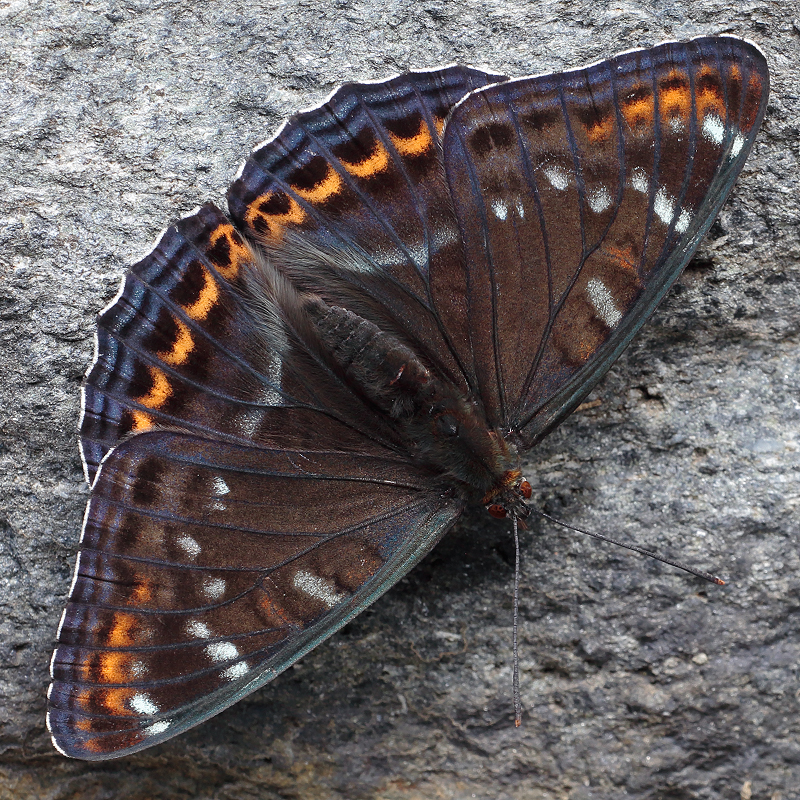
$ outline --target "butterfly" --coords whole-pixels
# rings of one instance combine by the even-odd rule
[[[91,491],[74,575],[52,659],[47,724],[58,751],[92,761],[126,755],[163,741],[212,716],[276,676],[381,596],[431,550],[471,502],[484,505],[493,516],[524,520],[531,491],[519,459],[575,409],[653,312],[713,222],[745,161],[765,112],[769,80],[765,58],[755,46],[728,35],[628,52],[579,70],[516,79],[459,66],[401,75],[381,83],[343,85],[321,107],[296,115],[246,162],[228,192],[229,215],[208,204],[166,229],[152,251],[126,274],[119,293],[98,316],[96,356],[83,384],[81,451]]]

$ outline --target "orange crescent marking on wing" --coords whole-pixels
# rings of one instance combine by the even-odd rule
[[[707,116],[712,113],[719,117],[723,122],[726,120],[726,110],[721,86],[705,85],[697,94],[697,110],[698,118],[702,120]],[[696,83],[702,78],[710,76],[714,76],[719,80],[719,75],[716,70],[705,65],[700,71]]]
[[[269,236],[277,241],[282,237],[283,229],[290,224],[298,225],[303,223],[306,217],[306,213],[295,198],[288,194],[282,193],[288,199],[289,205],[288,211],[281,213],[267,213],[260,208],[268,203],[278,192],[274,190],[260,196],[249,205],[244,219],[250,227],[257,231],[255,221],[258,217],[263,220],[269,229]]]
[[[667,76],[666,81],[673,81],[679,85],[659,87],[659,104],[662,121],[667,122],[678,115],[686,123],[691,117],[691,91],[688,78],[681,70],[673,69]]]
[[[282,612],[282,609],[268,596],[261,600],[261,605],[263,609],[268,615],[268,619],[277,618],[281,624],[288,624],[289,620]]]
[[[594,349],[590,343],[585,339],[581,339],[578,344],[577,357],[585,362],[590,356]]]
[[[388,132],[393,145],[399,154],[404,157],[415,157],[424,154],[433,145],[433,140],[424,119],[421,119],[418,131],[410,137],[402,137],[393,133]],[[438,121],[437,117],[437,133],[438,131]],[[442,119],[442,128],[444,123]]]
[[[170,350],[158,352],[159,357],[166,363],[172,366],[178,366],[185,363],[195,346],[191,331],[187,325],[177,318],[173,317],[178,329],[178,334]]]
[[[103,652],[100,657],[100,681],[104,683],[120,683],[127,682],[130,678],[130,664],[131,658],[129,654],[120,652]]]
[[[121,612],[117,612],[113,616],[112,624],[105,643],[108,647],[117,648],[131,646],[134,642],[134,638],[132,632],[135,626],[136,620],[133,615]]]
[[[654,102],[652,93],[643,97],[624,100],[622,109],[623,115],[631,129],[634,130],[643,122],[651,129],[654,122]]]
[[[593,340],[590,340],[588,330],[578,342],[578,345],[576,353],[576,357],[585,363],[598,348],[600,343],[600,337],[595,336]]]
[[[90,713],[92,713],[93,699],[97,700],[101,704],[112,713],[121,716],[131,716],[131,711],[127,708],[126,703],[133,694],[133,690],[128,688],[114,688],[112,689],[91,689],[80,692],[77,697],[78,702]]]
[[[218,226],[210,235],[210,249],[215,246],[221,237],[225,237],[228,241],[231,264],[227,265],[214,264],[214,266],[221,275],[230,281],[236,277],[242,264],[250,260],[250,254],[246,245],[241,239],[233,226],[226,223]]]
[[[756,120],[761,103],[761,97],[763,89],[762,81],[760,77],[757,73],[753,73],[750,77],[746,88],[743,92],[740,102],[740,108],[736,109],[741,113],[740,122],[740,131],[744,134],[750,131]]]
[[[202,267],[203,272],[204,284],[200,292],[197,300],[189,306],[184,306],[186,313],[192,318],[199,321],[204,319],[219,299],[219,287],[211,274],[205,266]]]
[[[100,754],[111,752],[108,748],[108,743],[102,736],[97,736],[82,744],[87,751]],[[142,733],[137,731],[126,732],[131,745],[139,742],[144,738]],[[89,720],[89,724],[83,729],[94,732],[94,728],[93,721]]]
[[[760,94],[763,86],[761,78],[757,73],[753,73],[750,78],[748,84],[750,88],[756,90]]]
[[[616,261],[619,266],[626,270],[637,272],[637,268],[633,259],[633,254],[631,249],[625,250],[609,245],[608,245],[602,248],[602,251]],[[638,272],[637,277],[638,280]]]
[[[299,197],[312,203],[322,203],[340,192],[343,186],[343,181],[341,176],[328,164],[328,168],[326,176],[312,187],[307,189],[302,189],[292,185],[291,188]]]
[[[445,123],[445,119],[434,115],[433,121],[439,138],[441,139]]]
[[[160,408],[168,400],[172,393],[172,389],[168,378],[164,372],[158,368],[153,366],[147,367],[153,381],[153,385],[149,392],[136,399],[140,404],[152,409]]]
[[[141,579],[136,582],[135,587],[131,594],[131,603],[137,606],[150,602],[153,597],[152,589],[153,583],[148,579]]]
[[[608,140],[611,136],[615,129],[616,123],[616,119],[614,113],[609,113],[604,116],[600,116],[588,124],[584,126],[589,140],[594,143],[602,142]]]
[[[103,704],[109,711],[118,715],[131,716],[131,712],[127,705],[133,694],[132,689],[122,688],[115,688],[103,690],[104,697]]]
[[[153,427],[155,423],[152,417],[147,413],[137,410],[131,409],[129,412],[132,418],[131,432],[136,432],[136,433],[148,430]]]
[[[358,162],[350,162],[340,159],[342,164],[348,173],[360,178],[372,178],[387,170],[389,165],[389,154],[381,142],[376,141],[374,152],[370,155]]]
[[[261,608],[268,614],[268,619],[277,618],[281,625],[289,625],[291,621],[281,606],[274,601],[269,590],[266,586],[262,585],[261,590],[264,596],[258,601]],[[267,582],[277,589],[274,580],[270,578],[265,583]]]

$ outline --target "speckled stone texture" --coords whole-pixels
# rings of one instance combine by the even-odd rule
[[[0,338],[0,800],[328,798],[554,800],[794,800],[800,797],[800,615],[800,252],[798,150],[800,135],[800,24],[790,2],[506,0],[207,2],[195,4],[173,0],[8,0],[0,3]],[[718,589],[670,568],[536,522],[522,537],[521,662],[525,726],[513,728],[510,692],[512,544],[508,526],[471,512],[424,563],[357,620],[270,685],[199,728],[136,757],[92,767],[55,754],[43,726],[49,657],[74,560],[87,491],[76,447],[80,379],[91,357],[95,313],[112,297],[125,267],[146,253],[161,228],[205,200],[220,204],[239,163],[293,111],[316,104],[343,81],[379,79],[398,71],[460,61],[516,75],[581,65],[629,48],[716,32],[738,33],[762,46],[772,69],[773,89],[765,124],[730,200],[692,264],[637,340],[591,396],[592,406],[574,415],[534,453],[528,469],[538,504],[570,523],[625,537],[722,574],[730,584]]]

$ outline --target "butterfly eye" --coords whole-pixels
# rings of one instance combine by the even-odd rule
[[[507,511],[502,505],[494,503],[496,504],[491,504],[486,507],[490,515],[498,519],[502,519],[507,517]]]
[[[520,483],[518,488],[523,498],[526,500],[530,499],[532,495],[532,489],[531,485],[527,480],[523,479]]]
[[[452,415],[444,414],[436,418],[435,422],[438,432],[445,436],[454,437],[458,436],[459,432],[459,427],[456,419]]]

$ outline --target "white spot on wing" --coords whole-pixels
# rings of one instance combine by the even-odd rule
[[[491,203],[492,210],[496,217],[502,221],[506,220],[508,211],[507,206],[501,200],[496,200]]]
[[[142,715],[153,715],[159,713],[159,708],[146,693],[138,693],[133,695],[130,701],[130,707],[136,712]]]
[[[649,179],[645,170],[641,167],[636,167],[632,170],[631,177],[631,186],[637,191],[644,194],[647,194],[649,190]]]
[[[183,534],[178,538],[177,543],[192,560],[197,557],[201,551],[201,547],[195,539],[187,534]]]
[[[143,729],[144,735],[152,736],[157,735],[162,733],[168,729],[171,723],[165,720],[161,720],[152,724]]]
[[[276,353],[271,353],[266,370],[266,374],[269,381],[272,386],[266,386],[258,398],[259,404],[269,406],[279,406],[283,404],[283,399],[280,393],[271,387],[282,387],[282,360]]]
[[[237,428],[241,434],[248,438],[253,438],[264,417],[264,412],[259,409],[251,409],[244,412],[238,416],[235,423]]]
[[[221,674],[222,678],[232,681],[241,677],[248,673],[250,669],[246,662],[240,662],[233,664],[224,670]]]
[[[225,481],[220,477],[218,476],[213,478],[213,488],[217,498],[222,498],[231,491]],[[223,511],[227,509],[227,503],[222,499],[216,499],[209,502],[209,507],[215,510]]]
[[[606,187],[600,185],[600,187],[590,192],[588,196],[589,205],[592,211],[599,214],[611,206],[612,200],[610,193]]]
[[[189,634],[197,638],[203,638],[207,639],[212,637],[212,632],[206,623],[196,620],[192,620],[186,625],[186,629]]]
[[[211,599],[218,599],[224,594],[226,587],[226,580],[219,578],[206,578],[203,583],[203,591],[206,596]]]
[[[745,138],[740,134],[742,133],[737,133],[733,141],[729,157],[732,159],[736,157],[741,151],[745,143]]]
[[[587,292],[591,303],[601,318],[610,328],[614,328],[622,318],[622,314],[616,306],[612,294],[602,281],[598,278],[591,278],[587,284]]]
[[[684,130],[685,126],[682,117],[676,115],[671,117],[669,123],[670,128],[674,133],[678,133]]]
[[[208,645],[205,649],[206,654],[214,661],[226,661],[234,659],[240,655],[238,649],[232,642],[217,642]]]
[[[552,186],[559,191],[567,188],[569,181],[568,173],[561,167],[557,165],[549,165],[543,169],[545,175]]]
[[[131,673],[133,677],[138,678],[142,677],[147,674],[148,670],[147,666],[142,662],[138,660],[134,660],[131,665]]]
[[[683,234],[688,228],[691,220],[691,215],[688,211],[684,209],[680,213],[675,225],[675,230],[679,233]]]
[[[716,114],[707,114],[704,119],[702,128],[703,134],[708,140],[718,145],[723,141],[725,130],[722,120]]]
[[[436,250],[457,242],[461,243],[461,238],[456,227],[448,224],[434,224],[431,229],[431,249]]]
[[[517,200],[515,207],[518,215],[520,219],[524,219],[525,215],[525,210],[523,202],[521,200]]]
[[[345,594],[336,592],[336,587],[332,582],[304,570],[298,570],[295,574],[293,581],[294,586],[308,595],[320,600],[330,608],[346,598]]]
[[[661,187],[657,191],[653,208],[655,212],[665,225],[669,225],[674,217],[674,207],[675,203],[673,198]]]

